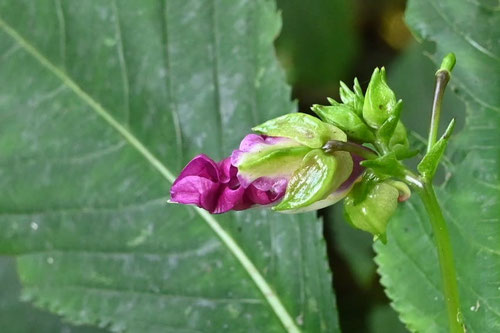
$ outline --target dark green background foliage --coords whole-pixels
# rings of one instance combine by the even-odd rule
[[[118,0],[112,1],[0,0],[0,256],[0,326],[4,332],[102,332],[106,331],[151,332],[284,332],[282,321],[288,319],[302,332],[407,332],[398,317],[412,330],[423,332],[446,332],[446,323],[438,267],[430,227],[416,196],[403,205],[389,225],[388,245],[376,244],[376,267],[371,237],[342,222],[341,204],[316,214],[282,215],[261,209],[209,217],[191,208],[166,204],[172,179],[187,161],[202,152],[218,160],[230,154],[250,128],[268,119],[298,109],[307,113],[311,103],[326,104],[326,96],[337,98],[338,79],[351,82],[356,75],[365,89],[374,66],[386,66],[390,84],[405,103],[403,115],[415,145],[420,147],[427,131],[436,65],[447,51],[456,52],[458,61],[448,93],[445,98],[443,126],[455,115],[459,125],[439,177],[445,182],[439,192],[451,230],[457,264],[464,316],[470,333],[500,331],[500,243],[499,208],[500,42],[499,4],[480,1],[410,1],[406,15],[408,25],[422,45],[415,44],[403,22],[404,1],[333,0],[297,1],[246,0]],[[282,24],[278,10],[282,10],[283,32],[272,49]],[[261,277],[260,289],[252,280]],[[248,258],[258,271],[245,264]],[[275,292],[263,295],[262,287]],[[386,291],[379,284],[377,268]],[[276,299],[283,309],[268,300]]]

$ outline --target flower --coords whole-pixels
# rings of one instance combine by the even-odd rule
[[[285,192],[287,183],[285,180],[267,181],[256,181],[244,187],[240,183],[237,176],[238,171],[236,167],[231,164],[231,156],[217,163],[207,156],[203,154],[197,156],[187,164],[173,184],[171,190],[171,202],[183,204],[190,204],[195,205],[208,211],[213,214],[223,213],[232,210],[243,210],[251,207],[255,205],[268,205],[273,203],[282,198]]]
[[[298,137],[296,132],[290,136],[294,138],[261,134],[248,134],[241,142],[239,148],[228,157],[217,163],[205,155],[199,155],[189,162],[172,185],[170,202],[195,205],[214,214],[223,213],[232,210],[242,210],[257,206],[274,206],[273,209],[283,212],[301,212],[319,209],[332,204],[342,199],[360,178],[364,169],[360,164],[362,157],[346,152],[325,153],[320,147],[330,139],[346,139],[345,134],[333,126],[322,123],[314,117],[302,114],[298,115],[316,126],[320,123],[332,130],[320,143],[316,138],[308,138],[309,132],[305,131],[305,137]]]

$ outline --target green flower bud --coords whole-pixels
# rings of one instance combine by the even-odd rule
[[[375,136],[370,129],[349,105],[341,104],[335,102],[335,104],[331,106],[314,105],[311,109],[314,112],[325,122],[337,126],[346,133],[349,138],[359,142],[372,142],[375,140]]]
[[[395,93],[387,86],[385,69],[382,67],[381,69],[376,68],[372,75],[369,85],[366,92],[363,108],[363,117],[367,124],[373,128],[379,128],[389,117],[393,113],[397,103]]]
[[[385,237],[387,224],[397,208],[398,201],[406,200],[409,196],[410,191],[407,186],[403,183],[390,180],[378,183],[367,188],[360,183],[356,185],[349,195],[346,198],[344,202],[344,208],[347,219],[354,227],[372,233],[376,239],[380,239],[385,243],[386,239]],[[356,200],[356,196],[364,195],[362,200]],[[360,188],[368,193],[359,193]]]

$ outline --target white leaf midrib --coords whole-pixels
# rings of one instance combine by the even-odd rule
[[[166,179],[172,184],[175,179],[173,173],[159,160],[131,133],[123,126],[105,109],[64,72],[57,67],[51,62],[30,43],[13,28],[0,17],[0,28],[51,73],[57,77],[81,99],[86,103],[100,116],[119,133]],[[288,332],[299,333],[300,331],[292,318],[272,288],[249,258],[228,232],[226,232],[213,216],[206,211],[200,208],[194,207],[195,210],[216,234],[240,263],[247,272],[258,288],[267,302],[283,325]]]

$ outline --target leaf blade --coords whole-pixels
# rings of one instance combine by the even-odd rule
[[[269,213],[255,212],[241,213],[220,217],[212,227],[221,227],[218,234],[208,230],[207,226],[191,226],[189,222],[198,223],[199,219],[190,210],[183,207],[172,207],[164,210],[164,197],[169,185],[159,176],[159,170],[164,178],[170,178],[183,162],[175,157],[181,155],[176,149],[183,147],[184,162],[194,152],[203,149],[221,157],[227,150],[217,143],[218,139],[204,141],[202,145],[188,140],[193,133],[206,135],[214,129],[205,127],[211,124],[217,129],[215,117],[208,117],[197,126],[187,127],[189,116],[186,110],[193,107],[198,113],[210,103],[211,116],[220,113],[220,121],[231,122],[237,117],[245,117],[244,121],[231,128],[223,127],[224,137],[230,137],[222,141],[225,147],[234,147],[242,128],[250,128],[252,123],[241,108],[246,107],[245,103],[238,104],[238,111],[231,114],[221,114],[221,110],[231,109],[231,97],[245,91],[240,99],[245,98],[267,105],[278,97],[287,108],[294,108],[288,99],[289,89],[282,84],[279,72],[269,46],[277,28],[276,14],[272,2],[264,1],[255,4],[244,1],[238,3],[224,2],[203,3],[198,13],[204,17],[203,23],[208,26],[217,25],[219,33],[233,31],[223,25],[230,21],[221,21],[220,4],[242,7],[234,15],[241,13],[248,15],[254,11],[262,22],[256,25],[258,33],[251,35],[265,52],[254,52],[259,59],[246,59],[240,64],[252,73],[252,60],[265,69],[265,73],[260,75],[261,88],[255,87],[257,97],[253,97],[248,85],[256,80],[258,69],[251,79],[240,84],[242,90],[215,89],[204,94],[203,99],[179,100],[180,96],[192,95],[191,91],[182,91],[183,87],[175,82],[190,82],[186,77],[203,64],[212,71],[202,77],[212,82],[213,86],[227,87],[234,86],[233,82],[222,84],[222,80],[239,81],[237,76],[238,68],[218,68],[214,74],[213,59],[205,64],[206,57],[193,56],[193,64],[179,61],[187,55],[175,53],[175,46],[183,41],[180,32],[182,28],[182,13],[201,2],[193,1],[175,6],[165,4],[165,8],[149,1],[147,9],[143,8],[143,13],[154,17],[157,13],[166,14],[164,30],[161,23],[145,21],[133,16],[141,27],[151,29],[158,41],[162,40],[161,31],[170,29],[168,47],[170,56],[167,62],[177,70],[178,76],[166,75],[173,82],[165,89],[145,87],[144,76],[153,81],[156,76],[139,72],[136,66],[130,65],[136,61],[130,47],[132,26],[122,26],[119,40],[116,19],[118,15],[121,24],[128,22],[126,17],[135,14],[132,2],[130,8],[118,2],[119,10],[95,5],[82,5],[84,10],[76,3],[64,4],[63,13],[67,17],[66,34],[81,33],[78,20],[74,15],[81,15],[80,20],[95,19],[91,10],[101,11],[108,16],[102,19],[103,31],[109,27],[113,41],[104,39],[103,43],[118,53],[116,64],[112,64],[110,79],[116,80],[117,91],[99,91],[89,83],[93,79],[76,72],[69,56],[65,58],[68,77],[77,77],[76,86],[80,86],[85,94],[106,112],[108,124],[114,120],[117,125],[111,132],[97,117],[83,113],[90,111],[88,105],[77,100],[65,89],[61,89],[64,98],[71,99],[69,104],[73,112],[67,117],[78,117],[78,123],[87,126],[75,126],[67,136],[68,145],[59,144],[64,148],[48,150],[55,156],[50,163],[36,154],[37,149],[27,150],[22,153],[35,163],[43,161],[49,171],[43,171],[51,180],[52,184],[42,184],[40,177],[21,181],[22,169],[9,180],[4,180],[4,184],[15,184],[16,190],[4,196],[2,210],[9,223],[3,225],[2,251],[19,254],[19,263],[26,294],[51,301],[55,298],[62,301],[64,305],[52,309],[62,312],[73,321],[97,323],[116,329],[126,327],[130,330],[144,329],[144,319],[151,330],[170,326],[170,329],[196,329],[196,325],[208,325],[210,320],[216,332],[225,324],[222,314],[229,318],[233,315],[249,311],[254,316],[243,320],[249,328],[257,329],[259,323],[272,331],[280,331],[282,326],[259,300],[263,297],[261,291],[256,290],[244,269],[236,261],[217,245],[217,237],[226,237],[226,245],[232,237],[250,263],[255,263],[269,288],[273,292],[277,289],[287,313],[293,313],[293,321],[302,314],[304,330],[312,330],[316,327],[335,327],[335,319],[330,317],[327,310],[320,314],[305,304],[309,297],[334,306],[333,300],[323,292],[319,295],[316,288],[326,288],[329,284],[326,262],[314,264],[322,278],[308,278],[304,264],[293,279],[293,284],[298,284],[297,292],[285,297],[284,292],[292,285],[280,282],[281,275],[289,275],[290,269],[289,263],[269,263],[269,257],[262,259],[257,249],[261,247],[275,257],[278,251],[291,247],[288,242],[279,241],[280,246],[271,246],[279,234],[286,233],[290,239],[298,238],[301,233],[315,245],[303,243],[303,250],[293,253],[294,257],[308,256],[315,257],[314,253],[325,248],[316,244],[320,237],[317,224],[313,226],[306,224],[312,215],[289,219],[273,216],[281,230],[273,235],[266,244],[253,242],[252,230],[262,235],[261,227],[250,225],[249,221],[256,221],[270,229]],[[173,121],[168,125],[176,139],[166,143],[171,156],[162,149],[161,134],[149,133],[127,121],[147,114],[162,123],[162,113],[155,112],[164,100],[168,98],[171,107],[177,108],[178,125],[173,114],[167,117]],[[192,315],[197,313],[200,319],[186,325],[181,319],[190,315],[177,310],[170,313],[153,313],[139,312],[130,318],[124,315],[124,308],[116,309],[106,306],[106,302],[121,304],[128,298],[127,293],[134,296],[138,305],[153,301],[160,308],[176,306],[187,311],[191,307]],[[99,144],[106,142],[105,148],[96,150],[94,146],[84,158],[77,149],[71,147],[71,142],[80,142],[74,137],[81,133],[81,128],[85,128],[84,138],[95,136]],[[227,53],[215,48],[216,40],[215,29],[197,26],[195,31],[189,31],[193,38],[210,45],[218,58]],[[149,283],[138,272],[125,270],[127,261],[146,267],[165,257],[168,261],[160,270],[151,272]],[[188,271],[185,263],[176,256],[175,252],[205,255],[206,262]],[[93,304],[92,313],[80,314],[76,305],[83,306],[85,302],[76,300],[70,286],[78,287],[81,283],[80,290],[86,290],[90,293],[84,300]],[[167,298],[168,290],[176,288],[183,290],[182,283],[190,283],[195,286],[191,292],[198,298]],[[167,284],[161,279],[161,274],[167,274],[170,270],[187,274],[183,279],[178,278]],[[68,101],[59,97],[46,100],[52,105],[45,106],[44,111],[51,113],[58,102],[68,105]],[[26,195],[29,181],[44,195],[44,200],[37,200],[36,195]],[[99,189],[97,183],[108,177],[97,198],[87,196],[86,191]],[[218,262],[234,270],[230,275],[237,281],[225,279]],[[130,282],[121,281],[107,266],[113,266],[124,275],[130,275]],[[60,272],[79,272],[81,276],[68,274],[64,280],[56,276],[48,276],[54,269]],[[40,13],[48,13],[46,5],[50,2],[35,5],[20,2],[8,7],[23,6],[40,6]],[[71,178],[76,185],[66,188],[64,194],[57,194],[55,190],[59,185],[68,183]],[[133,149],[116,132],[117,128],[129,136],[129,140],[138,142]],[[163,213],[175,218],[176,225],[163,226]],[[215,293],[209,288],[211,281],[219,279],[222,285]],[[142,94],[150,94],[159,105],[144,103]],[[121,112],[128,95],[131,111],[128,115]],[[208,296],[228,297],[228,304],[218,303]],[[120,197],[115,196],[119,187],[128,188],[128,192]],[[191,249],[181,241],[186,234],[190,235]],[[65,46],[68,52],[77,52],[79,48],[69,43]],[[274,113],[283,112],[283,105],[271,106]],[[78,268],[77,263],[88,263],[88,272]],[[40,44],[40,39],[34,38],[37,49],[47,52]],[[42,71],[42,78],[57,86],[58,82],[54,82]],[[103,173],[113,161],[115,172]],[[213,307],[221,311],[220,317],[212,317]],[[108,236],[110,232],[120,235],[120,242]],[[70,165],[72,172],[55,177]],[[109,68],[96,66],[95,72],[106,72]],[[53,118],[56,127],[68,122]],[[125,88],[126,74],[130,76],[128,93]],[[238,230],[241,226],[249,230],[244,236]],[[50,140],[45,136],[43,148],[49,147]],[[150,72],[162,74],[162,67],[158,67]],[[192,82],[190,90],[194,90],[201,82]],[[56,291],[49,285],[57,285],[65,290]],[[164,244],[160,235],[168,236],[168,244]],[[145,287],[146,294],[132,292]],[[237,299],[251,299],[250,303],[240,303]],[[123,61],[128,62],[127,72],[123,70]],[[4,138],[19,137],[9,132]],[[77,152],[77,157],[68,156],[67,152]],[[230,297],[226,295],[237,289],[238,293]],[[11,157],[21,150],[18,144]],[[111,286],[119,286],[118,290],[108,290]],[[181,138],[174,128],[181,128]],[[16,206],[13,202],[12,197],[19,198]],[[202,245],[195,241],[202,235]],[[121,225],[114,225],[120,219],[125,222]],[[56,64],[53,54],[48,59]],[[109,97],[116,95],[117,104]],[[25,10],[23,15],[29,15],[30,10]],[[16,107],[27,107],[17,102]],[[93,233],[100,241],[91,238]],[[137,104],[150,112],[139,109]],[[167,250],[174,254],[160,253]],[[89,64],[94,59],[88,56]],[[165,165],[176,165],[167,169]],[[29,65],[29,59],[22,59]],[[253,116],[265,117],[257,113]],[[308,285],[305,281],[311,281],[312,285]],[[200,68],[199,73],[207,72]],[[26,77],[30,73],[21,73]],[[240,46],[241,53],[245,46]],[[268,86],[275,86],[274,91]],[[106,141],[104,134],[110,138]],[[71,235],[75,232],[81,236]],[[134,95],[139,90],[141,94]]]
[[[489,296],[497,292],[494,286],[500,274],[498,262],[498,215],[499,193],[498,174],[499,158],[498,147],[490,143],[498,141],[499,111],[500,100],[494,90],[498,88],[498,83],[491,79],[499,70],[497,44],[488,42],[498,37],[498,31],[487,33],[489,24],[494,24],[498,19],[491,10],[476,3],[462,3],[458,6],[450,1],[438,3],[412,1],[407,12],[407,21],[414,29],[419,38],[436,43],[436,51],[431,53],[431,58],[438,66],[442,57],[452,50],[457,53],[457,64],[450,84],[466,104],[467,112],[467,122],[465,127],[449,144],[449,156],[452,162],[450,179],[437,191],[451,234],[458,274],[462,311],[468,331],[496,331],[500,326],[500,318],[498,314],[499,302]],[[390,225],[390,241],[387,247],[376,246],[377,260],[383,283],[402,319],[413,331],[428,330],[434,332],[445,332],[447,325],[437,258],[430,228],[422,204],[411,199],[400,211],[397,218]],[[408,281],[398,286],[394,281]],[[482,50],[486,44],[491,50]]]

